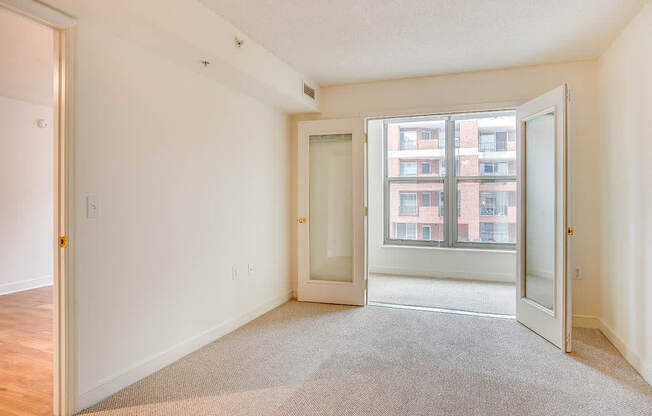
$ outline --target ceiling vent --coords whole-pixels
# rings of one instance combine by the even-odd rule
[[[304,81],[303,84],[303,92],[305,96],[307,96],[313,100],[315,100],[315,89],[310,86]]]

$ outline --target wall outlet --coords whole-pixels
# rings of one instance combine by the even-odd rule
[[[254,273],[254,265],[255,264],[252,263],[248,264],[248,271],[249,275],[255,274]]]
[[[232,280],[238,280],[239,274],[239,273],[237,265],[234,264],[232,267]]]
[[[574,269],[573,278],[575,280],[581,280],[582,278],[582,271],[580,267]]]

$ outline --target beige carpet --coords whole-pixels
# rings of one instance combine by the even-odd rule
[[[334,415],[547,415],[652,415],[652,390],[597,330],[576,330],[576,353],[564,354],[529,330],[512,320],[376,307],[358,308],[291,301],[234,332],[125,389],[83,413],[87,415]]]
[[[391,275],[369,274],[369,300],[375,302],[403,305],[431,307],[494,314],[515,315],[516,292],[515,284],[467,280],[445,279]]]

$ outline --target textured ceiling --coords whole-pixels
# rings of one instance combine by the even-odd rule
[[[221,15],[277,56],[322,85],[462,72],[589,59],[597,57],[647,0],[199,0]]]

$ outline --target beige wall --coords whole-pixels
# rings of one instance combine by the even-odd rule
[[[648,4],[612,44],[598,62],[598,89],[600,96],[600,145],[601,213],[600,222],[602,237],[600,254],[601,272],[601,325],[603,330],[647,380],[652,384],[652,129],[652,2]]]
[[[75,152],[75,229],[72,238],[77,307],[79,406],[85,407],[205,344],[288,299],[290,291],[289,267],[290,191],[289,117],[278,109],[262,103],[129,42],[115,37],[82,19],[77,28],[77,116]],[[96,195],[100,201],[99,218],[86,219],[86,195]],[[232,280],[233,264],[239,268],[239,279]],[[247,264],[254,263],[255,273],[248,275]]]
[[[52,192],[53,146],[52,116],[53,68],[53,39],[52,30],[0,8],[0,229],[5,237],[0,240],[0,295],[52,284],[53,262],[53,196]],[[41,129],[36,123],[42,118],[48,125]]]
[[[594,257],[599,249],[599,210],[597,101],[596,88],[596,62],[590,61],[563,64],[538,66],[500,70],[327,87],[321,89],[321,114],[294,115],[292,127],[293,141],[292,147],[294,164],[296,170],[296,121],[323,118],[360,117],[367,115],[392,115],[470,109],[488,109],[525,102],[564,83],[568,83],[571,89],[572,99],[569,112],[571,174],[573,182],[570,194],[571,214],[578,233],[573,242],[572,264],[583,269],[583,279],[574,281],[573,309],[575,314],[594,315],[598,313],[599,264]],[[296,184],[293,182],[293,209],[296,215]],[[292,275],[296,280],[296,259],[293,259]],[[296,244],[296,224],[293,231],[293,248]],[[447,262],[447,267],[455,268],[455,261]],[[507,267],[509,262],[499,262]],[[463,256],[459,256],[458,262],[463,260]]]

